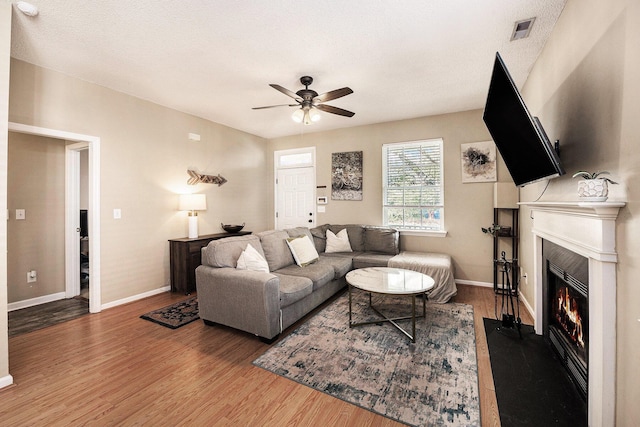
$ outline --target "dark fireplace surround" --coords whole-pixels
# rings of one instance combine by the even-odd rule
[[[580,395],[586,400],[588,391],[589,307],[588,299],[589,279],[588,259],[567,249],[557,245],[549,241],[543,240],[542,244],[543,264],[542,278],[543,288],[543,334],[546,340],[557,355],[561,363],[574,383]]]

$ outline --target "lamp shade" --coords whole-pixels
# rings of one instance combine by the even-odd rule
[[[184,211],[195,211],[206,210],[206,194],[182,194],[179,198],[179,210]]]
[[[295,122],[300,123],[302,122],[305,114],[304,110],[300,109],[296,109],[292,115],[292,118]]]
[[[318,112],[315,108],[311,108],[309,111],[309,116],[312,122],[318,122],[322,117],[322,116],[319,111]]]

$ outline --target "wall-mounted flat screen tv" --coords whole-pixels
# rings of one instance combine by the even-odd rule
[[[509,171],[516,186],[523,186],[540,180],[554,178],[565,173],[556,151],[549,140],[538,118],[531,115],[520,94],[499,53],[496,53],[495,61],[483,116],[484,121]]]

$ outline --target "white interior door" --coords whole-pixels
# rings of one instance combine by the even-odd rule
[[[315,191],[315,171],[314,167],[302,167],[294,168],[278,169],[277,173],[276,190],[277,199],[276,224],[276,229],[284,229],[298,227],[307,227],[311,228],[315,226],[315,215],[314,211]]]

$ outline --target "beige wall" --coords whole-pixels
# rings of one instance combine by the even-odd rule
[[[445,142],[446,227],[449,233],[445,238],[403,237],[404,248],[450,252],[456,261],[457,279],[491,282],[491,240],[479,228],[491,224],[492,184],[461,184],[460,177],[459,145],[489,139],[479,111],[468,112],[271,140],[267,147],[263,139],[14,60],[11,64],[10,121],[102,137],[102,206],[103,302],[110,302],[168,284],[168,238],[186,235],[186,218],[175,210],[178,192],[186,190],[186,167],[193,166],[210,173],[220,173],[230,181],[222,187],[200,186],[196,190],[207,193],[209,209],[200,215],[201,233],[219,231],[219,222],[247,222],[247,228],[258,232],[273,225],[272,151],[313,145],[318,149],[318,185],[329,185],[331,152],[364,150],[364,200],[360,202],[329,202],[327,213],[318,217],[318,222],[355,222],[380,223],[381,178],[379,165],[383,143],[442,137]],[[627,207],[621,211],[618,228],[617,421],[620,426],[640,425],[640,372],[637,367],[640,356],[640,288],[634,284],[640,274],[637,256],[640,251],[640,219],[634,214],[640,211],[640,187],[630,185],[639,178],[640,94],[640,4],[635,0],[569,0],[548,43],[540,56],[522,92],[533,114],[539,116],[551,139],[561,139],[562,159],[569,174],[579,169],[609,169],[623,184],[612,188],[612,198],[627,200]],[[7,85],[11,6],[5,3],[0,7],[0,49],[0,88]],[[0,274],[0,378],[7,375],[6,300],[5,274]],[[531,278],[532,244],[528,209],[521,213],[521,265]],[[574,200],[575,181],[566,176],[552,181],[542,200]],[[0,98],[0,166],[6,162],[6,99]],[[543,192],[544,184],[534,184],[521,190],[521,200],[534,200]],[[201,144],[186,141],[187,131],[202,134]],[[533,303],[532,287],[523,283],[524,296]],[[122,208],[122,220],[112,219],[112,208]],[[502,182],[510,179],[501,163],[498,173]],[[0,272],[6,271],[6,259],[0,255]],[[0,221],[0,236],[6,235],[4,221]],[[4,194],[0,194],[0,212],[4,211]],[[0,254],[4,254],[4,239],[0,239]],[[6,189],[0,173],[0,192]]]
[[[169,252],[167,239],[187,236],[187,213],[177,211],[178,194],[184,192],[198,192],[207,194],[208,209],[199,215],[200,234],[221,232],[220,223],[246,223],[247,230],[260,231],[267,228],[268,184],[263,177],[268,176],[271,159],[264,139],[67,76],[13,59],[11,65],[9,120],[13,122],[101,137],[101,293],[102,303],[106,304],[158,289],[169,284]],[[221,174],[229,181],[221,187],[209,184],[187,185],[187,169],[192,167],[211,174]],[[201,142],[190,142],[187,137],[189,132],[201,134]],[[122,219],[113,219],[113,212],[116,208],[122,210]]]
[[[493,281],[492,270],[492,239],[481,232],[481,227],[491,226],[493,219],[493,183],[461,183],[460,144],[489,140],[490,136],[482,120],[482,110],[476,110],[452,114],[377,124],[275,139],[270,141],[270,149],[274,151],[299,147],[316,146],[317,184],[328,189],[318,189],[318,196],[326,195],[329,199],[325,213],[318,213],[316,223],[364,223],[378,225],[382,224],[382,145],[388,143],[440,138],[444,140],[445,184],[445,227],[448,233],[446,237],[431,237],[401,236],[402,250],[445,252],[454,258],[457,279],[488,283]],[[333,201],[330,196],[331,153],[345,151],[363,151],[363,201]],[[511,181],[510,175],[499,158],[498,179],[502,181]]]
[[[10,63],[11,19],[12,8],[10,2],[2,2],[0,6],[0,212],[6,212],[7,204],[7,188],[6,175],[8,136],[8,103]],[[13,383],[8,368],[8,329],[7,306],[7,266],[6,247],[7,228],[6,221],[2,220],[0,224],[0,387]]]
[[[550,39],[535,65],[523,90],[523,95],[534,115],[538,115],[550,137],[561,141],[561,157],[568,175],[552,181],[541,200],[575,201],[577,182],[570,177],[578,170],[608,170],[621,185],[610,187],[610,200],[625,200],[628,204],[619,214],[616,237],[619,259],[617,271],[617,426],[640,426],[640,369],[640,288],[637,283],[640,272],[638,257],[640,253],[640,186],[640,119],[640,2],[633,0],[569,0]],[[531,228],[528,209],[523,209],[521,216],[523,234],[521,264],[532,278],[532,235],[525,231]],[[525,187],[521,192],[521,200],[533,201],[543,192],[543,183]],[[531,284],[522,287],[527,299],[533,303],[533,290]]]
[[[8,267],[7,275],[8,303],[54,294],[65,291],[65,259],[64,255],[65,205],[65,141],[61,140],[9,132],[8,165],[8,200],[9,218],[7,223]],[[26,271],[37,270],[37,282],[27,283]],[[16,220],[16,209],[25,209],[25,220]]]

